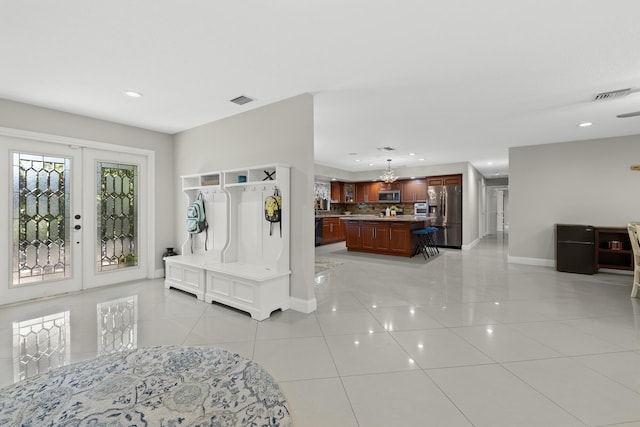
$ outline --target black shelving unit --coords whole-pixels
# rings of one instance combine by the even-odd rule
[[[604,268],[608,269],[633,270],[633,254],[629,237],[628,232],[626,228],[610,227],[596,227],[596,260],[598,269]]]

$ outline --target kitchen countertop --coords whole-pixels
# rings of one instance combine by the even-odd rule
[[[410,215],[389,216],[381,217],[378,215],[343,215],[339,216],[344,220],[355,221],[355,220],[374,221],[404,222],[419,222],[426,221],[429,217],[418,217]]]

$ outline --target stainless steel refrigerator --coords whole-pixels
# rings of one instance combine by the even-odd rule
[[[428,214],[429,224],[438,228],[436,235],[437,246],[446,247],[461,248],[462,244],[462,189],[460,185],[443,185],[441,186],[428,186],[427,191]]]

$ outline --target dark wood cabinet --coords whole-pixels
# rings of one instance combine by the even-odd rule
[[[595,244],[597,268],[615,269],[624,270],[633,270],[633,254],[629,237],[628,232],[626,228],[607,227],[595,227],[596,236],[596,240]]]
[[[328,244],[337,242],[345,240],[343,224],[339,217],[324,217],[323,220],[322,244]]]
[[[417,237],[412,234],[413,230],[424,227],[424,221],[411,221],[391,220],[369,221],[346,220],[346,246],[349,251],[367,252],[372,253],[410,257],[417,242]]]
[[[356,184],[354,183],[343,183],[342,187],[343,191],[342,196],[343,197],[341,201],[343,203],[351,203],[355,202],[356,192]]]
[[[407,203],[421,202],[425,202],[427,198],[427,180],[423,179],[415,179],[411,180],[401,181],[402,188],[401,191],[401,201]]]
[[[343,191],[344,183],[342,182],[336,181],[332,181],[330,185],[331,189],[331,199],[330,199],[332,203],[344,203],[344,189]]]
[[[414,240],[411,231],[413,229],[405,224],[393,224],[390,226],[389,247],[390,252],[402,255],[406,254],[411,252],[413,240]]]
[[[362,247],[361,238],[361,232],[360,221],[345,221],[346,246],[349,248],[358,249]]]
[[[459,175],[450,175],[436,176],[427,178],[427,186],[448,185],[462,185],[462,175],[458,174]]]
[[[356,203],[378,203],[378,191],[381,187],[380,182],[357,182],[356,185]]]
[[[389,241],[390,225],[389,223],[369,221],[363,221],[361,227],[361,249],[380,250],[384,251],[389,249]]]
[[[378,203],[378,192],[381,190],[395,190],[400,191],[401,203],[427,202],[427,186],[446,185],[462,185],[462,175],[444,175],[422,179],[400,180],[388,185],[380,181],[372,182],[349,182],[331,181],[331,203]]]

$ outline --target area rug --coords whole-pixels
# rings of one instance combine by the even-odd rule
[[[262,367],[248,359],[219,348],[179,346],[161,346],[116,353],[54,370],[0,389],[0,426],[137,426],[164,426],[169,427],[192,426],[290,426],[291,422],[287,402],[275,381]]]
[[[324,258],[320,257],[315,257],[315,272],[316,274],[320,272],[328,270],[343,265],[343,262],[335,259]]]

